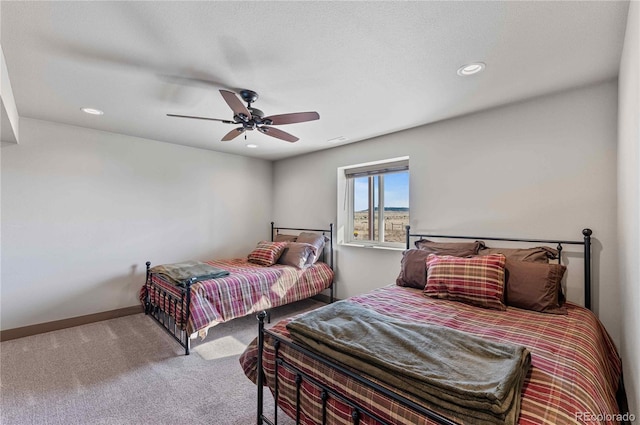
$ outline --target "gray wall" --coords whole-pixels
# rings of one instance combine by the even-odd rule
[[[155,264],[194,259],[204,260],[219,257],[234,257],[246,255],[260,238],[268,238],[272,192],[272,163],[267,161],[168,144],[110,133],[22,118],[20,144],[2,147],[2,269],[1,328],[8,329],[137,305],[137,294],[144,281],[145,260]]]
[[[640,323],[640,193],[640,8],[639,2],[630,2],[625,41],[620,69],[619,84],[619,128],[618,161],[618,232],[620,247],[620,254],[619,258],[620,270],[621,342],[620,347],[630,412],[638,417],[640,406],[640,368],[638,362],[640,358],[640,337],[638,327]]]
[[[594,260],[595,309],[615,340],[619,341],[620,320],[617,253],[616,198],[617,82],[609,81],[600,84],[555,94],[320,152],[276,162],[274,166],[274,217],[278,223],[293,225],[336,223],[339,202],[337,194],[337,167],[406,155],[410,157],[411,226],[415,230],[471,235],[582,239],[581,229],[589,226],[594,232]],[[402,252],[339,245],[336,250],[337,274],[337,296],[343,298],[395,282]],[[567,247],[570,272],[567,291],[569,300],[583,301],[581,255]]]

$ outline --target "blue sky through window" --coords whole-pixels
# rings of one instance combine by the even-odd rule
[[[389,208],[393,207],[400,208],[409,208],[409,174],[406,170],[405,172],[391,173],[384,175],[385,197],[385,208]],[[355,211],[361,211],[368,208],[368,177],[355,178],[354,185],[354,206]],[[377,186],[378,178],[374,179],[374,189],[377,194]]]

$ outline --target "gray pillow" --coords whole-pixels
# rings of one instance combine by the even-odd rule
[[[325,243],[325,236],[315,233],[307,232],[303,232],[298,235],[297,242],[300,243],[306,243],[312,245],[317,249],[314,255],[310,257],[308,263],[313,264],[318,261],[322,254]]]
[[[314,256],[316,252],[316,247],[307,243],[289,242],[277,262],[279,264],[291,266],[302,269],[303,268],[308,267],[313,264],[308,262],[310,256]]]

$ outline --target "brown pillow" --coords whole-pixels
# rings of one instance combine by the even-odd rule
[[[306,243],[288,242],[277,262],[279,264],[287,265],[299,268],[301,269],[312,265],[307,263],[310,255],[315,255],[316,251],[316,247]]]
[[[507,305],[524,309],[553,314],[567,314],[567,310],[563,305],[564,298],[562,291],[561,282],[566,269],[565,265],[537,263],[528,261],[513,261],[508,259],[506,263],[507,277],[505,296]]]
[[[500,253],[505,255],[509,261],[520,261],[544,263],[548,263],[550,259],[557,259],[558,251],[549,247],[540,246],[542,247],[537,247],[524,249],[504,248],[481,248],[478,255],[487,255]]]
[[[426,282],[426,259],[431,253],[430,251],[417,249],[410,249],[405,251],[404,251],[402,260],[400,273],[396,280],[396,284],[399,286],[416,288],[420,289],[424,289]]]
[[[274,242],[296,242],[298,236],[296,235],[281,234],[277,234],[274,239]]]
[[[435,242],[425,239],[421,239],[414,242],[417,249],[426,250],[437,255],[447,255],[461,257],[472,255],[477,255],[480,249],[484,247],[484,243],[482,241],[468,242]]]
[[[404,251],[401,266],[400,274],[396,280],[397,286],[411,287],[421,289],[425,288],[427,275],[426,259],[429,254],[446,255],[461,257],[476,255],[480,247],[484,245],[482,242],[478,241],[470,243],[438,243],[422,239],[416,242],[416,246],[420,245],[420,249],[411,249]]]
[[[312,264],[318,261],[322,254],[325,243],[325,236],[315,233],[303,232],[298,235],[296,242],[301,243],[306,243],[312,245],[316,248],[316,252],[309,259],[308,263]]]

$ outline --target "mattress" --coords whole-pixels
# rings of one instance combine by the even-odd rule
[[[209,328],[219,323],[307,298],[318,294],[329,287],[333,280],[334,272],[327,264],[319,262],[310,267],[303,269],[278,264],[267,267],[248,262],[246,258],[206,261],[207,264],[231,272],[228,276],[197,282],[191,286],[191,298],[189,319],[186,327],[189,334],[198,333],[203,338]],[[181,289],[161,275],[152,274],[152,283],[174,295],[179,296]],[[185,322],[186,312],[178,305],[163,305],[163,310],[169,312],[179,327]],[[163,304],[163,300],[152,291],[152,304]],[[144,286],[140,292],[140,298],[143,303],[146,291]]]
[[[347,300],[383,314],[409,321],[416,321],[444,326],[492,340],[522,345],[531,350],[531,367],[524,383],[519,423],[524,425],[593,424],[617,424],[618,409],[615,397],[621,372],[621,363],[613,342],[600,322],[591,311],[572,303],[566,303],[568,315],[546,314],[510,307],[505,311],[489,310],[453,301],[441,300],[425,297],[421,290],[390,285]],[[305,356],[283,344],[279,347],[279,356],[320,382],[327,385],[372,411],[386,422],[396,424],[433,424],[430,420],[339,372]],[[305,380],[301,386],[301,424],[317,424],[321,415],[320,390]],[[295,375],[281,366],[278,370],[279,406],[291,417],[295,416],[296,390]],[[351,416],[352,408],[331,397],[328,401],[328,424],[353,424]],[[274,390],[274,352],[272,339],[267,334],[263,359],[266,383]],[[246,375],[255,382],[257,362],[257,346],[255,340],[241,356],[240,362]],[[286,320],[273,325],[272,331],[287,338]],[[374,424],[379,423],[366,415],[360,418],[360,424]],[[427,408],[427,403],[408,394],[401,395]]]

